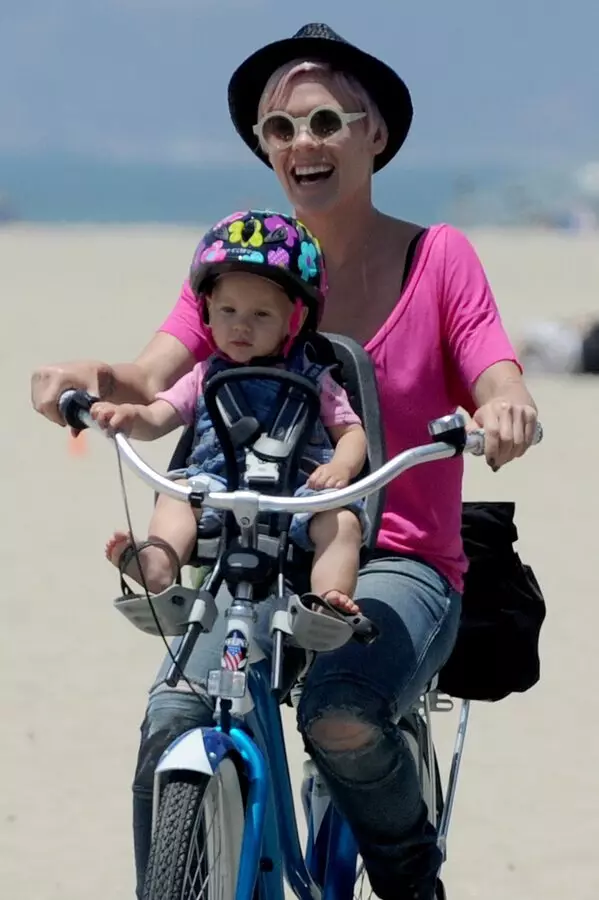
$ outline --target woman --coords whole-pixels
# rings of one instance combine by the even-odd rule
[[[395,156],[407,136],[413,115],[410,94],[400,77],[383,63],[343,40],[325,25],[307,25],[294,36],[259,49],[238,68],[229,84],[229,110],[238,133],[262,162],[272,167],[298,217],[319,237],[328,263],[330,288],[322,330],[345,333],[364,344],[376,369],[389,456],[427,440],[427,422],[462,405],[470,410],[477,426],[486,429],[486,459],[494,470],[526,452],[534,433],[537,412],[504,329],[483,270],[466,237],[444,224],[424,230],[376,211],[371,200],[371,177]],[[361,572],[355,600],[381,626],[382,636],[371,648],[348,646],[319,658],[308,677],[298,712],[300,731],[327,780],[333,799],[353,827],[375,891],[381,899],[440,897],[437,875],[441,859],[420,792],[413,760],[395,723],[449,656],[456,636],[465,563],[460,536],[462,460],[455,459],[413,469],[388,487],[377,553]],[[173,311],[135,363],[111,366],[97,361],[40,368],[33,376],[34,408],[59,423],[55,398],[70,385],[117,400],[149,401],[209,353],[200,336],[194,297],[186,284]],[[139,892],[148,852],[153,770],[160,753],[178,734],[210,717],[209,702],[164,685],[166,663],[153,686],[144,723],[134,789],[135,829]],[[209,669],[217,666],[223,634],[218,629],[199,644],[187,672],[201,686]]]

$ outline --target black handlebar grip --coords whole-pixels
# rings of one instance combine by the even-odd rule
[[[89,412],[93,403],[97,402],[99,398],[81,390],[67,390],[60,397],[58,403],[58,408],[61,415],[67,424],[72,428],[78,430],[82,430],[88,426],[80,420],[79,416],[81,412]]]

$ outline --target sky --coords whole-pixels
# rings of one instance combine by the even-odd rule
[[[228,120],[226,97],[227,78],[239,62],[264,43],[290,35],[308,21],[325,21],[350,41],[384,59],[400,73],[411,88],[415,110],[413,129],[401,157],[411,164],[463,163],[576,164],[599,158],[599,1],[591,0],[419,0],[410,4],[397,0],[304,0],[300,3],[263,0],[0,0],[0,152],[12,154],[65,151],[114,159],[236,164],[252,159]]]

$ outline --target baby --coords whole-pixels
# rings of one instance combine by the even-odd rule
[[[318,242],[297,219],[268,212],[253,211],[238,213],[216,224],[205,236],[194,255],[189,282],[198,300],[198,316],[213,355],[193,368],[169,390],[159,393],[150,405],[95,403],[90,413],[102,427],[143,440],[154,440],[183,425],[194,425],[194,444],[184,476],[208,475],[212,491],[226,488],[225,459],[203,400],[203,381],[215,361],[220,369],[236,365],[276,365],[310,378],[320,391],[320,418],[310,438],[308,452],[316,466],[309,476],[298,472],[295,495],[305,495],[318,490],[344,487],[361,472],[366,456],[366,436],[344,390],[331,376],[330,367],[315,360],[310,338],[319,326],[327,280],[322,255]],[[341,611],[355,615],[360,610],[352,599],[357,579],[360,548],[365,539],[368,526],[362,501],[343,509],[292,516],[289,538],[303,549],[315,551],[310,588]],[[156,594],[170,586],[176,575],[175,560],[180,566],[188,563],[197,540],[197,519],[192,507],[162,494],[157,501],[149,528],[149,537],[139,552],[139,565],[131,549],[132,536],[117,531],[107,544],[106,555],[113,564]],[[271,411],[272,399],[261,382],[245,382],[243,390],[253,414],[263,426]]]

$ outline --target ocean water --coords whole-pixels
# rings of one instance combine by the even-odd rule
[[[147,222],[192,224],[212,222],[236,209],[252,207],[289,208],[287,200],[273,175],[265,166],[250,161],[247,167],[201,166],[105,161],[65,155],[0,156],[0,220],[13,217],[31,222],[142,223]],[[474,169],[441,166],[410,168],[396,164],[374,177],[374,200],[384,211],[426,224],[442,221],[463,225],[515,223],[523,216],[523,185],[531,185],[532,174],[509,167],[481,167]],[[555,198],[556,174],[551,179],[553,186],[543,192]]]

